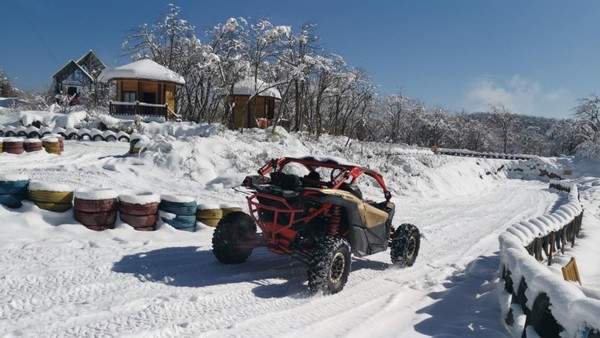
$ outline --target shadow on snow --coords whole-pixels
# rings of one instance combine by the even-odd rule
[[[287,256],[273,254],[262,248],[256,249],[247,262],[235,265],[223,265],[217,261],[211,250],[203,250],[193,246],[164,248],[124,256],[112,266],[112,271],[120,273],[132,274],[142,282],[151,282],[180,287],[197,287],[241,283],[252,283],[256,285],[252,290],[255,296],[262,298],[299,297],[308,297],[306,282],[306,269],[305,265]],[[352,270],[368,269],[385,270],[390,264],[363,259],[354,259],[352,263]]]
[[[497,274],[499,263],[499,258],[497,254],[491,256],[481,256],[466,266],[465,270],[454,274],[442,285],[447,289],[439,292],[432,292],[427,295],[436,302],[416,312],[420,314],[426,314],[430,317],[416,324],[414,330],[428,336],[443,337],[479,337],[486,336],[487,338],[508,336],[501,322],[496,285]]]

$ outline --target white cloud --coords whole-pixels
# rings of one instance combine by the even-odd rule
[[[480,79],[466,92],[465,99],[465,104],[467,108],[473,111],[484,111],[489,109],[490,105],[498,105],[502,104],[512,111],[518,113],[544,116],[551,117],[565,117],[570,114],[570,111],[573,101],[569,91],[561,88],[556,90],[546,91],[538,81],[528,79],[516,74],[509,80],[502,83],[498,83],[488,79]]]

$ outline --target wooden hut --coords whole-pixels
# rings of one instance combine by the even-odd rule
[[[177,101],[176,97],[177,86],[186,84],[182,76],[167,68],[149,59],[143,59],[138,61],[111,69],[104,70],[99,78],[102,82],[116,82],[115,98],[109,102],[110,114],[119,116],[136,115],[171,119],[177,117]]]
[[[235,128],[267,127],[271,122],[274,117],[275,106],[281,98],[280,92],[273,86],[259,79],[247,78],[234,85],[232,98],[231,99],[234,103],[234,118],[233,123]]]

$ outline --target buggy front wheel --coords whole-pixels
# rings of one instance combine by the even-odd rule
[[[401,267],[409,267],[413,265],[418,255],[420,247],[420,233],[417,227],[411,224],[406,223],[399,226],[392,235],[390,241],[390,250],[391,260],[394,265]]]

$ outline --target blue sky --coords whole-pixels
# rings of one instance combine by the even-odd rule
[[[354,1],[299,0],[237,1],[173,1],[183,8],[184,15],[201,31],[232,16],[270,19],[276,24],[298,25],[307,22],[317,23],[322,44],[327,50],[341,54],[352,64],[368,71],[382,94],[399,92],[419,99],[430,105],[440,105],[456,110],[465,109],[469,111],[484,109],[491,103],[502,103],[517,112],[551,117],[565,117],[570,115],[578,97],[600,92],[600,1],[513,0],[508,1],[476,0],[454,1]],[[0,14],[0,64],[19,87],[37,90],[48,85],[52,74],[68,60],[76,58],[89,49],[94,49],[108,65],[117,65],[126,61],[121,56],[120,44],[129,30],[145,22],[153,22],[167,7],[167,1],[79,1],[13,0],[2,3]]]

